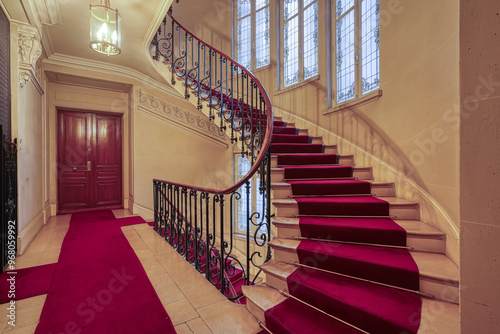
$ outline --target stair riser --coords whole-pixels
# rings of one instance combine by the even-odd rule
[[[395,197],[396,193],[394,184],[372,184],[371,192],[373,196],[382,197]]]
[[[260,322],[265,323],[265,318],[264,311],[257,306],[251,299],[247,298],[246,308],[252,315],[260,321]]]
[[[392,217],[403,220],[408,219],[412,219],[419,220],[420,215],[419,212],[419,207],[418,202],[414,204],[403,205],[393,204],[390,205],[389,214]],[[276,216],[279,217],[297,217],[299,214],[299,210],[297,202],[284,203],[280,203],[272,202],[275,208]]]
[[[426,293],[433,295],[438,299],[450,302],[458,303],[458,288],[450,284],[449,282],[436,280],[437,281],[431,281],[424,277],[420,277],[420,291]],[[291,264],[294,262],[299,262],[298,256],[296,252],[281,248],[273,247],[274,255],[274,260],[285,262]],[[270,281],[272,282],[265,282],[274,287],[276,287],[272,284],[277,284],[277,286],[282,286],[283,282],[278,283]],[[286,278],[278,277],[282,280],[285,280],[283,284],[286,284]]]
[[[373,180],[373,172],[371,168],[355,168],[353,172],[353,177],[362,180]],[[284,180],[284,176],[285,170],[283,169],[273,169],[271,172],[271,179],[273,183],[285,182]]]
[[[340,156],[339,163],[339,165],[350,166],[354,166],[354,157],[349,155],[347,156]],[[272,156],[271,159],[271,166],[272,168],[276,168],[279,167],[278,164],[278,160],[277,156]]]
[[[420,278],[420,287],[421,291],[423,291],[432,295],[437,299],[449,302],[456,304],[459,304],[459,288],[455,286],[450,285],[446,285],[440,282],[438,282],[424,278]]]
[[[280,185],[278,186],[272,186],[273,194],[273,199],[287,199],[293,197],[291,185]],[[376,195],[382,197],[394,197],[395,195],[394,186],[390,184],[386,185],[386,184],[374,187],[372,184],[372,196],[376,191]]]
[[[426,252],[439,253],[443,254],[445,251],[445,239],[434,239],[423,237],[408,235],[407,238],[407,245],[413,248],[413,250]],[[294,237],[301,236],[301,232],[298,224],[294,225],[285,225],[273,223],[277,228],[277,237],[280,238],[290,239]]]

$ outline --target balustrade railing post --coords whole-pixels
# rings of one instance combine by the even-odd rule
[[[220,220],[220,277],[221,287],[221,291],[225,296],[226,290],[226,285],[225,276],[226,270],[225,251],[226,245],[224,231],[224,201],[225,203],[224,195],[220,195],[219,198]],[[228,293],[229,296],[229,292]]]
[[[249,284],[250,264],[250,237],[252,222],[251,224],[250,208],[251,194],[250,189],[251,191],[251,186],[250,181],[247,181],[245,185],[246,195],[246,247],[246,251],[247,273],[246,282],[247,286]]]

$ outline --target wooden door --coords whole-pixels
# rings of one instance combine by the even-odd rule
[[[58,116],[58,211],[62,213],[86,210],[94,208],[119,208],[122,204],[122,151],[121,128],[121,116],[97,113],[68,111],[59,111]]]

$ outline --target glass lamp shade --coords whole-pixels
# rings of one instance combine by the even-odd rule
[[[105,0],[103,6],[101,0],[101,5],[90,5],[90,48],[100,53],[109,55],[117,55],[121,53],[121,18],[117,10],[110,8],[109,1]]]

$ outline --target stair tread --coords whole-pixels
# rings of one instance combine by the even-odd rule
[[[259,285],[247,286],[243,286],[242,289],[243,293],[247,299],[251,300],[257,307],[263,311],[265,311],[275,306],[285,300],[286,298],[280,294],[277,290],[271,287],[266,284],[261,284]]]
[[[402,198],[394,197],[376,197],[379,199],[387,201],[391,205],[415,205],[419,204],[418,202],[410,201],[406,199]],[[291,198],[288,198],[284,199],[278,199],[272,200],[273,205],[274,204],[292,204],[297,203],[295,199]],[[344,198],[349,197],[351,196],[340,196],[337,198]],[[322,196],[318,196],[316,197],[320,197]]]
[[[455,263],[450,258],[443,254],[431,253],[426,252],[410,251],[411,254],[419,270],[421,277],[442,281],[455,285],[458,285],[459,279],[459,270]],[[301,241],[290,239],[274,238],[270,241],[270,245],[274,248],[280,248],[287,251],[296,253],[299,245]]]
[[[366,182],[370,182],[373,185],[377,186],[386,185],[391,185],[394,183],[392,182],[387,182],[375,180],[370,180]],[[271,183],[271,187],[284,187],[286,186],[291,187],[291,184],[287,182],[274,182],[276,183]],[[306,180],[306,182],[319,183],[326,181],[324,180],[320,180],[312,179],[310,180]],[[357,168],[355,167],[354,167],[355,169]]]
[[[269,273],[275,276],[279,277],[284,280],[285,279],[297,269],[294,265],[290,264],[280,261],[274,260],[270,260],[265,264],[258,267],[261,269],[267,274]]]
[[[419,269],[421,276],[424,276],[430,278],[448,281],[458,286],[459,280],[459,270],[456,264],[447,256],[443,254],[430,253],[424,252],[410,252]]]
[[[459,333],[460,329],[460,320],[459,305],[438,300],[434,300],[422,298],[421,321],[418,334],[452,334]],[[259,308],[264,311],[269,309],[286,299],[275,289],[265,284],[255,286],[244,286],[244,295],[255,304]],[[436,312],[438,309],[439,315]]]
[[[394,220],[396,223],[406,230],[408,236],[418,235],[423,236],[431,236],[444,237],[445,233],[441,231],[427,223],[423,222],[419,220]],[[278,217],[273,220],[273,223],[280,225],[286,225],[290,227],[295,227],[299,228],[299,217]]]

